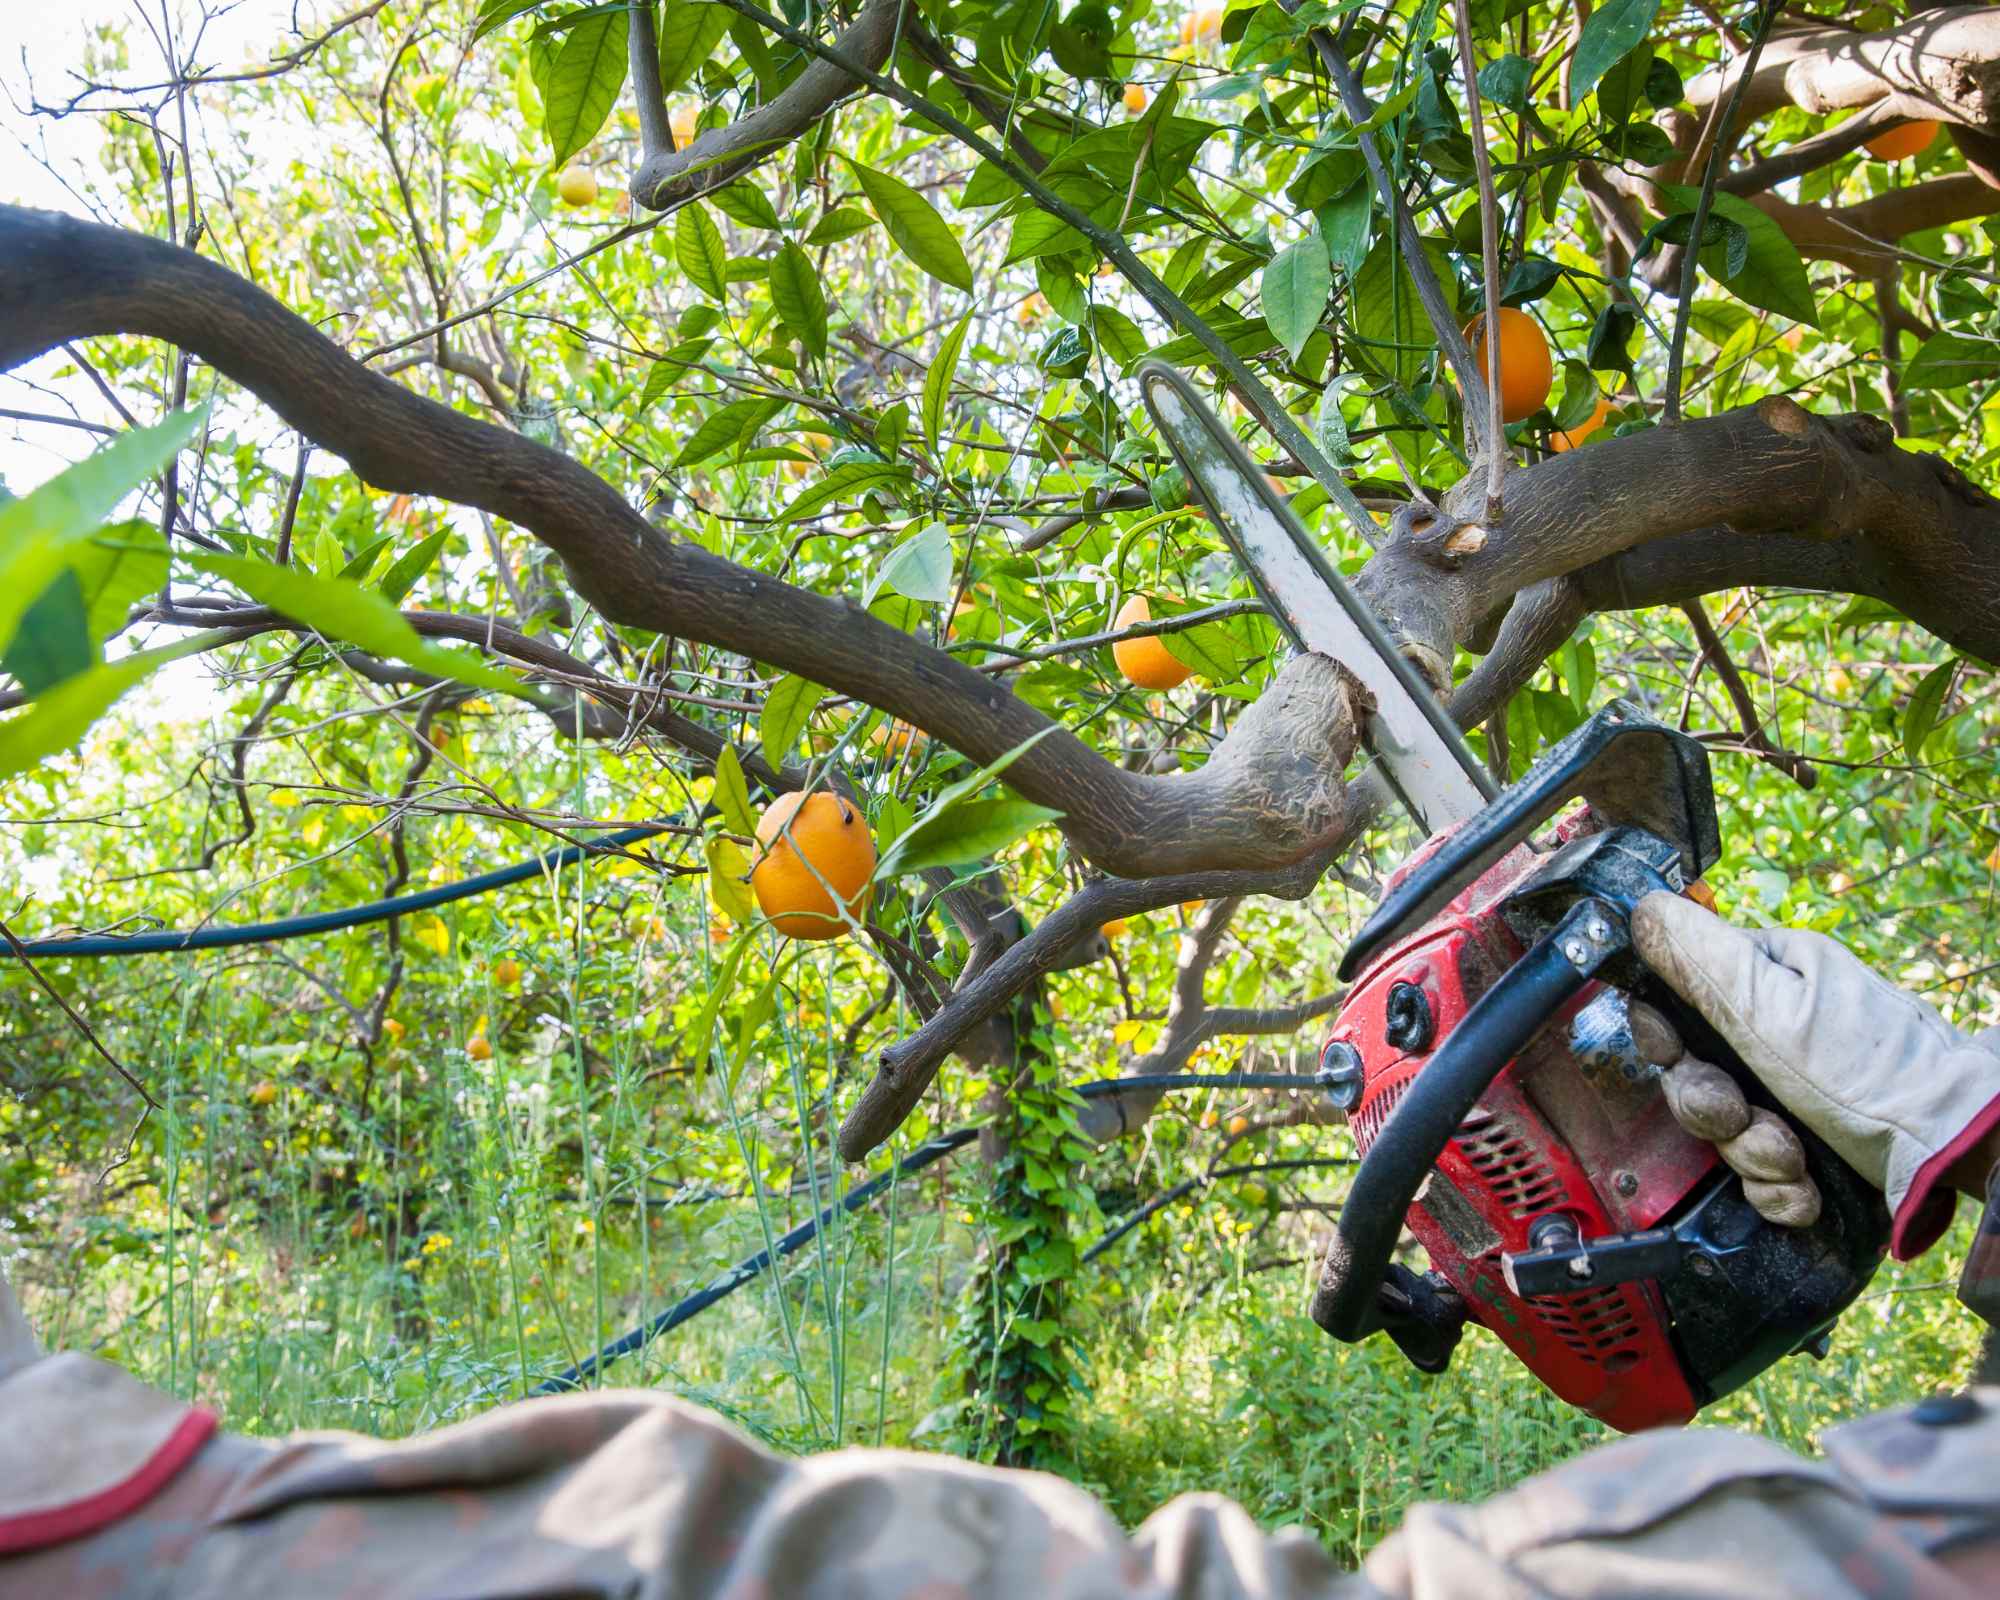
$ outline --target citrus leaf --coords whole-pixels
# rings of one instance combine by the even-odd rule
[[[934,867],[956,867],[991,856],[1040,827],[1059,819],[1064,813],[1018,797],[1002,796],[964,801],[940,816],[923,818],[898,840],[893,851],[896,873],[914,872]]]
[[[882,224],[900,250],[930,276],[952,287],[970,291],[973,283],[970,265],[957,238],[936,210],[919,193],[897,179],[849,159],[849,163]]]
[[[1236,681],[1244,672],[1245,660],[1227,624],[1218,620],[1192,628],[1156,636],[1169,653],[1207,683],[1227,683]]]
[[[1294,362],[1320,321],[1331,290],[1331,270],[1327,247],[1316,229],[1277,254],[1263,271],[1260,282],[1260,301],[1267,322]]]
[[[377,592],[392,605],[398,605],[433,563],[450,536],[450,529],[441,529],[427,537],[396,560],[376,586]]]
[[[764,756],[771,768],[781,768],[796,746],[814,707],[830,691],[795,674],[787,674],[778,681],[767,694],[760,720],[760,739]]]
[[[1960,664],[1955,656],[1929,671],[1911,694],[1905,713],[1902,739],[1906,756],[1913,761],[1920,759],[1925,745],[1936,727],[1940,710]]]
[[[74,567],[64,567],[44,592],[24,612],[0,665],[17,679],[21,690],[32,698],[40,696],[60,683],[88,671],[101,659],[97,639],[90,633],[82,584]]]
[[[755,837],[758,818],[752,808],[746,779],[733,745],[726,744],[715,760],[715,782],[712,798],[726,825],[733,831],[747,837]]]
[[[708,192],[706,198],[726,215],[742,225],[768,231],[777,231],[783,226],[770,199],[759,189],[747,182],[739,180]]]
[[[674,238],[676,260],[691,283],[710,299],[719,302],[725,298],[727,256],[719,228],[700,203],[691,203],[683,208],[676,222]]]
[[[932,522],[896,548],[883,563],[876,578],[867,591],[870,601],[880,589],[886,588],[918,601],[941,603],[951,598],[953,561],[948,531],[942,522]]]
[[[1042,730],[966,777],[947,786],[934,797],[924,811],[898,839],[888,853],[881,858],[875,876],[878,881],[885,881],[906,869],[901,864],[901,855],[909,841],[918,837],[922,830],[934,825],[955,806],[974,794],[1047,736],[1058,730],[1052,726]]]
[[[691,0],[667,0],[659,28],[660,91],[669,96],[686,84],[714,51],[727,29],[731,14],[724,5]]]
[[[709,1065],[716,1023],[721,1006],[735,988],[742,962],[755,934],[754,928],[745,928],[729,945],[710,977],[707,996],[688,1035],[689,1045],[687,1060],[698,1069]]]
[[[1613,65],[1646,39],[1658,12],[1660,0],[1609,0],[1591,15],[1581,28],[1572,62],[1569,88],[1570,104],[1576,104],[1595,87]]]
[[[583,16],[565,33],[549,67],[545,87],[544,129],[556,164],[561,164],[589,144],[602,128],[623,87],[628,67],[629,11],[620,9]]]
[[[784,406],[784,401],[761,397],[752,397],[731,402],[710,413],[689,437],[676,458],[675,465],[683,467],[693,465],[747,440]]]
[[[921,418],[926,440],[934,452],[938,449],[943,427],[945,410],[963,344],[973,315],[969,311],[944,338],[926,375],[921,398]]]
[[[539,6],[545,0],[484,0],[478,15],[476,26],[469,42],[475,44],[499,27],[516,17]]]
[[[827,352],[827,303],[819,281],[819,274],[810,257],[796,243],[784,241],[770,262],[769,284],[773,305],[786,327],[798,336],[816,358],[823,360]]]
[[[710,899],[718,911],[736,925],[745,926],[757,920],[758,908],[748,879],[752,864],[748,852],[734,841],[711,835],[704,844],[708,870]]]
[[[468,685],[511,694],[517,686],[508,675],[485,665],[467,652],[446,649],[424,641],[390,602],[349,580],[319,576],[257,560],[198,552],[188,558],[193,564],[237,585],[254,599],[332,639],[347,642],[378,655],[389,656]]]
[[[212,631],[194,635],[167,646],[130,655],[111,663],[100,663],[63,681],[0,724],[0,781],[14,777],[75,746],[89,729],[120,697],[165,663],[191,655],[226,641],[227,633]]]
[[[1741,269],[1728,272],[1727,244],[1704,244],[1700,263],[1731,293],[1748,304],[1817,327],[1819,316],[1806,269],[1797,249],[1773,219],[1739,196],[1717,192],[1711,196],[1712,213],[1741,228],[1748,241]],[[1677,210],[1694,211],[1699,201],[1699,190],[1689,186],[1659,185],[1664,201]]]
[[[1373,249],[1354,276],[1350,302],[1356,337],[1370,363],[1406,385],[1413,383],[1430,357],[1434,340],[1406,266],[1391,236],[1385,236]],[[1457,279],[1444,243],[1425,239],[1424,248],[1447,300],[1455,305]]]
[[[864,492],[868,489],[906,482],[910,475],[908,469],[890,463],[867,461],[849,461],[835,467],[817,482],[807,487],[787,506],[774,525],[781,526],[813,513],[847,494]]]
[[[1906,390],[1958,388],[1994,376],[2000,369],[2000,347],[1989,341],[1941,331],[1928,339],[1904,369],[1903,386]]]
[[[79,560],[79,545],[94,534],[128,494],[170,462],[202,425],[205,409],[176,413],[153,427],[129,431],[20,498],[0,502],[0,650],[9,645],[25,611],[49,587],[63,567]]]

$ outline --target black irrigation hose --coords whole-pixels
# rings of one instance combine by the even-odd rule
[[[851,1190],[841,1201],[779,1237],[772,1245],[744,1259],[715,1280],[605,1346],[589,1358],[531,1388],[530,1397],[576,1390],[610,1363],[639,1350],[757,1278],[774,1263],[804,1247],[841,1211],[851,1213],[874,1199],[899,1177],[913,1174],[977,1138],[982,1126],[974,1123],[931,1138],[889,1170]],[[1093,1099],[1132,1089],[1261,1088],[1312,1089],[1319,1081],[1311,1074],[1237,1073],[1233,1074],[1147,1074],[1084,1083],[1074,1091],[1082,1098]],[[1218,1170],[1211,1178],[1243,1171],[1340,1164],[1336,1161],[1304,1160]],[[1124,1223],[1082,1258],[1085,1262],[1150,1212]]]
[[[519,863],[445,885],[336,911],[325,911],[263,923],[215,926],[183,931],[165,931],[124,936],[102,935],[26,940],[13,947],[0,942],[0,957],[93,957],[186,952],[269,942],[338,930],[403,915],[511,885],[572,865],[588,856],[624,852],[622,848],[668,831],[663,825],[641,825],[561,848]]]
[[[1222,1167],[1186,1180],[1157,1196],[1124,1219],[1086,1250],[1080,1258],[1080,1263],[1088,1263],[1102,1254],[1143,1222],[1196,1189],[1206,1187],[1218,1179],[1266,1172],[1353,1165],[1356,1158],[1348,1157],[1288,1159],[1263,1163],[1247,1163]]]

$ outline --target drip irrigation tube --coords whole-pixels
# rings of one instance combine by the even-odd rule
[[[852,1213],[881,1194],[897,1179],[917,1172],[976,1139],[982,1125],[973,1123],[934,1137],[882,1173],[855,1188],[834,1205],[779,1237],[772,1245],[744,1259],[716,1279],[600,1349],[596,1354],[529,1389],[530,1397],[576,1391],[614,1361],[642,1349],[757,1278],[779,1260],[804,1247],[841,1212]],[[1133,1089],[1262,1088],[1311,1089],[1319,1085],[1312,1074],[1238,1073],[1234,1074],[1144,1074],[1082,1083],[1074,1092],[1090,1100]],[[1092,1256],[1140,1221],[1144,1215],[1130,1220],[1092,1249]],[[1223,1169],[1213,1176],[1228,1176],[1236,1169]]]
[[[0,959],[27,957],[95,957],[187,952],[270,942],[334,931],[403,915],[515,884],[571,865],[589,856],[624,852],[624,847],[668,831],[662,825],[644,825],[622,830],[453,883],[335,911],[318,912],[267,922],[126,935],[100,935],[24,940],[13,946],[0,940]]]

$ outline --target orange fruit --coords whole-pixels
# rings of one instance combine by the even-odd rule
[[[877,855],[864,819],[851,803],[823,790],[806,796],[796,791],[779,796],[761,816],[756,833],[763,853],[751,872],[751,886],[761,909],[782,936],[810,940],[834,938],[849,930],[841,906],[858,922],[866,913]]]
[[[493,963],[492,976],[495,982],[503,987],[512,987],[520,981],[523,969],[515,959],[504,957]]]
[[[474,1034],[467,1044],[466,1050],[469,1057],[476,1061],[490,1060],[493,1053],[492,1048],[487,1038],[482,1034]]]
[[[249,1090],[248,1099],[252,1105],[260,1107],[268,1106],[274,1102],[278,1094],[277,1086],[269,1080],[262,1080]]]
[[[1172,655],[1156,636],[1117,641],[1113,646],[1114,659],[1120,673],[1131,683],[1140,688],[1161,690],[1174,688],[1191,676],[1191,669]],[[1151,621],[1149,600],[1142,593],[1129,598],[1116,615],[1113,628],[1123,629],[1135,623]]]
[[[1019,323],[1024,327],[1039,319],[1049,308],[1047,300],[1038,290],[1030,293],[1020,305],[1017,315]]]
[[[1191,918],[1199,914],[1206,902],[1201,899],[1192,899],[1181,902],[1181,908],[1184,914]]]
[[[1557,453],[1567,452],[1581,445],[1606,422],[1612,409],[1607,399],[1600,395],[1591,416],[1571,430],[1554,432],[1551,442],[1551,449]]]
[[[891,759],[898,759],[924,739],[922,731],[899,719],[879,725],[872,736],[873,741],[882,747],[886,756]]]
[[[572,165],[562,170],[557,182],[557,193],[562,203],[574,207],[584,207],[597,203],[599,189],[597,177],[590,169]]]
[[[1854,879],[1844,871],[1837,871],[1829,876],[1826,887],[1829,894],[1836,896],[1844,895],[1854,887]]]
[[[1249,1118],[1240,1115],[1230,1117],[1226,1125],[1226,1131],[1233,1136],[1239,1136],[1247,1132],[1250,1127]]]
[[[1218,37],[1222,20],[1221,8],[1201,8],[1190,11],[1184,15],[1180,27],[1180,40],[1185,45],[1211,41]]]
[[[1538,324],[1527,313],[1505,306],[1499,312],[1500,342],[1500,407],[1503,421],[1512,424],[1531,416],[1546,400],[1553,382],[1553,365],[1549,346]],[[1467,324],[1463,334],[1472,342],[1476,368],[1482,379],[1487,369],[1487,347],[1483,314]]]
[[[1129,920],[1124,918],[1117,918],[1102,925],[1100,931],[1107,940],[1115,940],[1126,934],[1129,930]]]
[[[1867,141],[1865,148],[1878,159],[1893,162],[1913,157],[1923,152],[1934,142],[1940,130],[1940,124],[1937,120],[1917,119],[1890,129]]]
[[[1126,83],[1122,95],[1122,102],[1128,113],[1137,116],[1144,112],[1148,103],[1147,93],[1143,86],[1135,83]]]
[[[393,1045],[400,1044],[406,1033],[405,1026],[398,1020],[392,1017],[382,1019],[381,1034]]]
[[[674,107],[670,116],[670,126],[675,144],[678,148],[684,148],[696,137],[699,109],[694,105],[682,104]]]

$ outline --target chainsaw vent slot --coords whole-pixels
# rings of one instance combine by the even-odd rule
[[[1639,1330],[1622,1290],[1617,1286],[1607,1286],[1578,1295],[1534,1297],[1527,1301],[1543,1322],[1575,1355],[1594,1364],[1604,1365],[1620,1347],[1638,1336]]]
[[[1551,1209],[1563,1200],[1566,1192],[1562,1181],[1506,1117],[1497,1116],[1472,1130],[1462,1125],[1454,1141],[1461,1155],[1480,1175],[1496,1198],[1516,1217],[1527,1218]]]
[[[1357,1110],[1350,1120],[1350,1130],[1358,1150],[1365,1154],[1372,1144],[1386,1121],[1414,1080],[1413,1075],[1386,1089]]]

